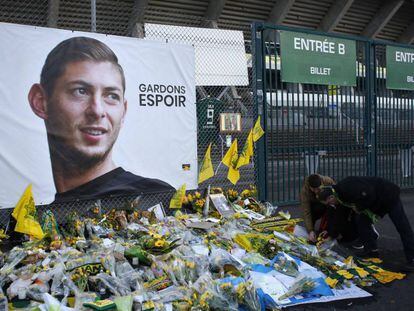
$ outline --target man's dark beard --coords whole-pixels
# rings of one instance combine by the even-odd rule
[[[66,144],[62,138],[52,134],[48,133],[48,140],[49,148],[52,164],[52,169],[55,173],[59,170],[63,171],[65,175],[76,175],[81,174],[90,169],[101,163],[105,160],[112,149],[115,142],[115,139],[108,149],[104,154],[97,154],[92,156],[86,155],[75,148],[71,148]],[[57,167],[55,164],[59,163]]]

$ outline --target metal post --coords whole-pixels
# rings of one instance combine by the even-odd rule
[[[96,32],[96,0],[91,0],[91,32]]]
[[[60,0],[49,0],[48,4],[48,8],[47,25],[49,27],[57,28],[58,19],[59,15],[59,10]]]
[[[367,153],[367,172],[366,172],[368,176],[376,176],[377,172],[376,163],[376,141],[375,137],[376,133],[376,122],[375,118],[376,110],[375,87],[376,89],[375,77],[376,73],[375,72],[375,45],[372,41],[368,41],[364,44],[366,44],[365,54],[366,58],[365,64],[366,70],[366,78],[367,98],[365,110],[365,127],[366,131],[364,131]]]
[[[266,145],[267,133],[265,105],[266,100],[265,89],[263,85],[263,50],[264,52],[263,43],[263,25],[260,23],[254,23],[252,29],[252,49],[254,62],[253,64],[254,68],[253,89],[254,100],[256,105],[257,116],[261,116],[262,126],[265,132],[264,136],[256,143],[256,157],[255,161],[256,177],[256,183],[258,187],[258,192],[259,200],[268,200],[267,190],[267,168]]]
[[[412,176],[412,152],[413,154],[412,148],[404,148],[406,149],[401,149],[399,150],[399,154],[401,166],[401,170],[402,176],[403,178],[407,178]]]

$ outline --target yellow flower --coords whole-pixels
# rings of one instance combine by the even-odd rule
[[[200,192],[196,191],[194,195],[196,196],[194,197],[198,199],[202,197],[201,196]]]
[[[195,263],[193,262],[186,262],[186,266],[191,269],[194,269],[195,267]]]
[[[188,214],[183,214],[182,212],[178,210],[178,211],[175,212],[174,217],[178,220],[183,220],[188,219],[190,218]]]
[[[5,239],[6,238],[7,240],[8,236],[5,234],[4,229],[0,229],[0,239]]]
[[[155,247],[163,247],[165,245],[165,241],[160,239],[160,240],[155,241]]]
[[[247,218],[247,215],[243,214],[239,212],[237,212],[232,216],[236,219],[245,218]]]
[[[200,208],[202,208],[204,206],[205,202],[205,200],[203,199],[198,199],[195,203],[195,207]]]
[[[243,190],[241,194],[241,197],[244,199],[251,196],[250,191],[251,190],[245,189],[247,190]]]
[[[192,203],[193,201],[193,196],[190,194],[188,194],[187,198],[189,203]]]
[[[233,197],[238,195],[238,192],[237,191],[233,189],[229,189],[228,191],[228,195],[230,196],[234,196]]]
[[[155,306],[154,302],[150,300],[151,301],[147,301],[143,303],[143,307],[147,310],[156,308],[155,307]]]
[[[208,292],[206,292],[202,294],[200,298],[200,306],[202,306],[204,308],[208,307],[208,302],[206,301],[212,297],[212,295]]]
[[[183,196],[182,200],[182,204],[186,205],[190,202],[188,202],[188,198],[185,196]]]
[[[223,289],[230,288],[232,287],[232,284],[229,282],[225,282],[227,283],[223,283],[219,286]]]
[[[246,285],[243,283],[242,283],[238,285],[236,289],[237,296],[239,300],[242,300],[246,293]]]

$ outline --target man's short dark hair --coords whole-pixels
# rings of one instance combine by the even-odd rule
[[[323,187],[322,189],[317,196],[320,201],[326,201],[327,198],[334,194],[334,191],[332,187],[328,186],[327,187]]]
[[[67,64],[74,62],[82,61],[109,62],[115,65],[118,69],[121,75],[123,90],[125,93],[125,78],[123,70],[118,61],[118,59],[114,52],[105,44],[98,40],[87,37],[72,37],[74,38],[67,39],[59,43],[48,55],[41,72],[40,83],[48,96],[52,95],[56,80],[63,74],[66,68]]]
[[[313,174],[308,177],[309,186],[313,188],[317,188],[321,186],[322,182],[321,177],[317,174]]]

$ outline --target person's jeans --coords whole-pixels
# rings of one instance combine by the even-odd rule
[[[377,244],[377,240],[378,236],[374,230],[372,221],[366,214],[360,213],[361,214],[356,214],[356,222],[358,230],[359,238],[362,243],[364,246],[365,250],[372,251],[370,250],[375,250],[378,248]]]
[[[388,214],[395,227],[399,234],[403,245],[406,258],[410,263],[414,258],[414,234],[412,228],[403,208],[400,198],[394,205],[390,207],[390,211]],[[357,220],[358,232],[360,236],[360,239],[364,246],[365,250],[372,250],[377,249],[377,235],[374,230],[372,226],[372,221],[367,215],[363,214],[357,214]]]
[[[399,201],[391,207],[389,214],[390,218],[397,230],[400,236],[403,245],[406,258],[410,263],[414,258],[414,234],[412,228],[404,210],[401,200],[397,200]]]

